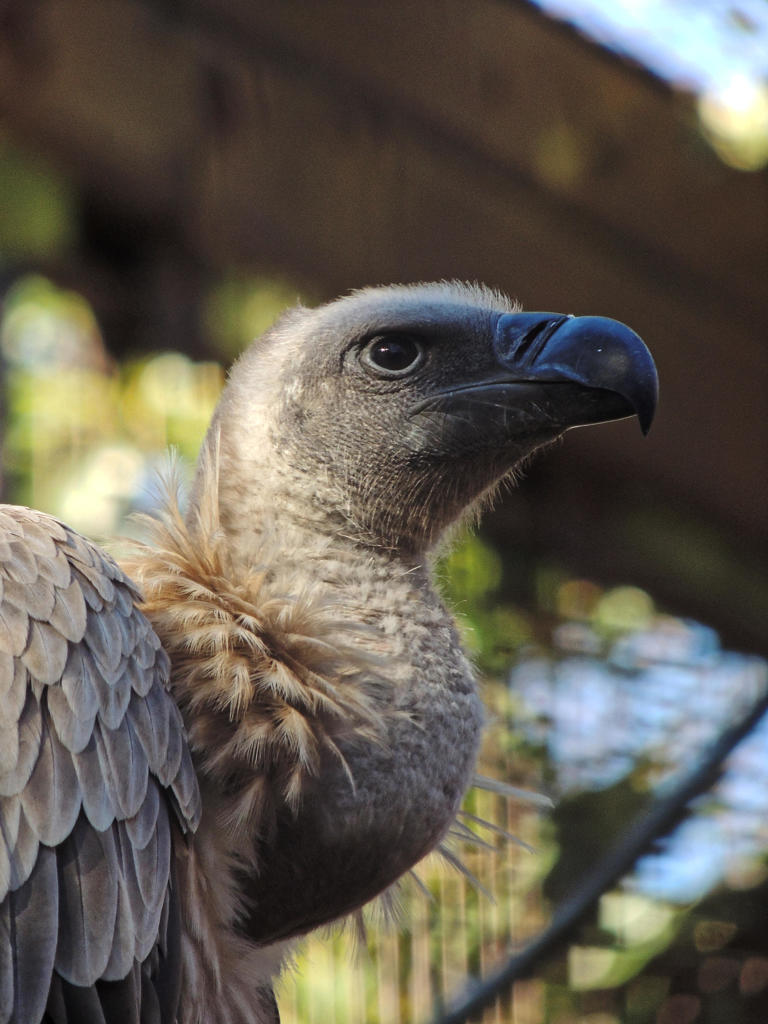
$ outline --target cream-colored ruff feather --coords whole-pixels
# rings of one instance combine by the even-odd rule
[[[277,570],[286,541],[273,530],[261,530],[261,548],[248,563],[233,559],[219,522],[218,473],[215,452],[204,468],[203,500],[186,522],[178,505],[178,488],[169,482],[164,509],[155,517],[142,517],[151,539],[124,566],[144,591],[143,607],[172,661],[172,690],[187,722],[192,750],[206,775],[226,781],[235,766],[245,763],[259,768],[259,785],[242,798],[242,808],[231,808],[235,827],[264,814],[264,780],[280,780],[279,790],[288,805],[295,808],[301,799],[302,780],[317,773],[322,748],[343,760],[334,738],[340,731],[373,741],[382,735],[374,658],[353,643],[356,636],[367,631],[366,625],[344,621],[339,614],[340,596],[291,570]]]
[[[148,536],[122,564],[144,593],[141,605],[171,659],[171,689],[184,717],[204,801],[203,819],[194,839],[177,850],[185,932],[181,1024],[218,1020],[254,1024],[271,1018],[269,1007],[258,1002],[288,954],[284,943],[258,948],[238,934],[237,926],[245,911],[237,872],[257,869],[253,839],[271,832],[280,803],[297,812],[307,778],[316,777],[324,751],[343,765],[353,789],[355,784],[336,739],[381,744],[387,720],[403,715],[379,699],[388,686],[378,673],[376,656],[358,643],[371,627],[340,617],[340,590],[309,581],[295,569],[277,569],[286,544],[285,530],[264,528],[248,562],[233,558],[219,520],[218,463],[216,447],[201,460],[202,498],[186,521],[179,507],[177,482],[170,472],[163,509],[154,516],[140,516]]]

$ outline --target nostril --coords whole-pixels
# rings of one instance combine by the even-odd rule
[[[541,353],[553,333],[565,322],[571,317],[562,315],[549,317],[539,317],[520,333],[509,353],[516,364],[529,364],[535,361]]]
[[[522,336],[516,348],[516,354],[520,359],[524,358],[535,346],[536,352],[532,353],[533,357],[541,350],[552,332],[553,323],[557,325],[558,321],[550,321],[548,322],[542,322],[533,326]]]

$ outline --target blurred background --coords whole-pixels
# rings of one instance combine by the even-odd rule
[[[470,792],[454,846],[473,878],[436,859],[401,888],[396,925],[371,912],[365,939],[335,932],[308,939],[279,993],[284,1024],[405,1024],[469,1019],[477,984],[524,951],[487,995],[486,1024],[763,1024],[768,1018],[768,728],[765,724],[768,578],[768,0],[426,0],[421,4],[216,0],[0,0],[0,323],[3,500],[41,507],[102,542],[131,532],[130,512],[152,507],[154,481],[170,444],[191,466],[231,359],[287,305],[320,301],[359,285],[456,277],[482,281],[518,297],[526,308],[614,316],[639,331],[657,359],[663,389],[658,417],[647,440],[630,421],[572,433],[532,465],[482,525],[441,559],[440,578],[481,673],[491,720],[481,766],[486,776],[551,797],[554,808],[491,789]]]

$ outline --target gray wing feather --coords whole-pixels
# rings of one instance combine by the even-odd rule
[[[146,906],[156,912],[158,916],[162,905],[162,893],[159,881],[163,876],[163,866],[169,858],[171,840],[167,817],[164,816],[147,844],[143,847],[131,847],[131,857],[139,892]],[[165,884],[161,887],[164,891]]]
[[[67,658],[68,644],[65,638],[47,623],[30,619],[27,646],[22,656],[22,661],[37,684],[52,685],[60,680]]]
[[[85,641],[92,657],[98,662],[98,666],[105,679],[111,682],[115,680],[122,653],[122,635],[115,615],[108,615],[96,614],[92,611],[88,614],[85,635]]]
[[[82,595],[85,604],[87,608],[99,612],[104,609],[105,603],[97,591],[81,571],[77,576],[76,581]]]
[[[0,906],[0,978],[13,978],[14,968],[14,942],[11,925],[11,907],[12,897],[8,897]],[[5,1024],[9,1021],[14,1008],[14,985],[0,985],[0,1023]]]
[[[4,714],[4,702],[7,695],[11,692],[13,686],[15,671],[15,661],[13,657],[4,651],[0,651],[0,702],[0,714]]]
[[[111,828],[99,833],[80,818],[75,829],[62,845],[58,857],[59,916],[58,926],[59,936],[55,964],[57,972],[66,980],[76,985],[87,987],[103,975],[109,959],[117,912],[118,864],[114,833]]]
[[[25,584],[33,584],[38,575],[35,559],[22,532],[12,539],[9,545],[10,556],[7,565],[7,575],[10,580]]]
[[[147,670],[152,668],[156,663],[158,659],[158,653],[159,641],[153,632],[152,634],[142,635],[137,642],[134,652],[137,662],[141,668]]]
[[[55,520],[30,510],[0,505],[0,1024],[35,1024],[46,1011],[57,1019],[108,1022],[153,1019],[159,991],[174,992],[174,982],[155,989],[152,977],[168,939],[173,822],[182,832],[196,827],[200,811],[199,794],[180,715],[167,690],[169,662],[147,620],[135,607],[136,589],[104,553]],[[108,988],[97,987],[99,980],[119,983]]]
[[[54,851],[44,847],[38,856],[28,883],[10,894],[3,906],[2,925],[7,934],[2,937],[2,944],[8,943],[10,954],[8,966],[13,982],[13,997],[11,1001],[4,985],[0,987],[0,1003],[5,1009],[4,1022],[34,1022],[40,1020],[45,1007],[48,987],[44,980],[51,977],[57,943],[58,891],[56,880],[56,856]],[[20,955],[21,950],[30,950],[29,954]]]
[[[84,749],[93,732],[97,709],[95,703],[87,710],[71,705],[63,686],[50,687],[47,693],[47,704],[56,734],[60,737],[63,744],[70,753],[78,753]]]
[[[140,848],[134,846],[124,833],[125,825],[121,822],[121,835],[123,839],[125,874],[129,883],[126,887],[132,905],[133,919],[136,923],[139,951],[138,960],[146,959],[157,941],[167,886],[167,870],[165,866],[169,861],[171,846],[171,833],[167,816],[163,815],[158,821],[158,826],[147,844]]]
[[[33,618],[40,621],[48,621],[53,610],[55,602],[55,589],[53,583],[41,576],[31,583],[23,584],[10,579],[5,581],[3,589],[3,599],[9,602]]]
[[[2,730],[3,756],[0,760],[0,795],[18,795],[29,780],[39,751],[41,736],[37,700],[32,692],[27,691],[21,713],[17,722]],[[19,674],[21,679],[26,680],[26,673],[23,669]]]
[[[142,961],[147,954],[142,947],[143,930],[147,927],[146,916],[146,909],[135,886],[135,881],[132,877],[129,851],[124,848],[125,835],[121,822],[114,831],[121,869],[117,879],[117,908],[109,958],[102,975],[105,980],[117,981],[126,976],[132,968],[135,960]],[[150,950],[157,940],[156,930],[149,945]]]
[[[145,795],[149,776],[147,758],[136,737],[128,719],[123,727],[112,730],[97,722],[95,732],[100,739],[97,743],[103,774],[117,807],[119,820],[131,817],[136,814]]]
[[[16,796],[16,800],[19,806],[19,814],[15,848],[11,852],[11,864],[10,881],[11,891],[17,891],[29,878],[35,866],[39,847],[39,842],[37,837],[21,807],[20,797]]]
[[[45,718],[41,715],[41,744],[34,768],[27,784],[21,794],[22,809],[33,831],[41,842],[48,846],[54,847],[63,842],[73,829],[80,809],[81,801],[78,780],[70,753],[64,748]],[[56,795],[52,806],[51,794]]]
[[[112,560],[102,556],[100,552],[84,538],[69,530],[67,539],[70,549],[67,553],[73,565],[86,578],[103,601],[108,604],[113,604],[115,600],[115,591],[113,579],[124,579],[121,573],[114,574],[115,565]]]
[[[200,814],[200,797],[197,780],[188,745],[185,741],[182,746],[181,756],[177,773],[171,784],[171,789],[183,821],[198,822]]]
[[[174,727],[173,720],[169,717],[169,722],[167,746],[165,753],[165,763],[163,766],[163,771],[166,776],[174,780],[177,775],[182,762],[182,754],[187,745],[183,733]]]
[[[97,707],[100,721],[111,730],[118,730],[121,724],[131,695],[130,681],[120,669],[120,653],[118,649],[116,663],[109,666],[86,650],[82,654],[83,668],[91,682],[97,701]],[[105,617],[91,612],[88,620]]]
[[[72,579],[68,586],[56,587],[54,605],[48,620],[51,626],[69,641],[73,643],[79,642],[85,632],[86,616],[86,606],[82,591],[77,579]],[[62,556],[65,566],[67,561]]]
[[[88,820],[95,829],[102,831],[108,828],[117,816],[115,801],[103,773],[95,730],[83,751],[73,754],[75,769],[79,780],[83,809]]]
[[[11,851],[16,848],[19,830],[19,822],[21,811],[21,802],[17,795],[13,797],[0,797],[0,891],[8,891],[11,886],[11,873],[12,869],[11,856]]]
[[[14,657],[19,657],[25,650],[27,639],[28,620],[23,611],[10,603],[3,603],[0,607],[0,644],[3,651]]]
[[[13,676],[11,683],[0,695],[0,794],[6,791],[13,783],[9,780],[5,781],[5,776],[15,771],[19,755],[19,719],[26,697],[26,684],[19,695],[19,688],[13,686]]]
[[[74,715],[84,722],[88,721],[92,723],[99,709],[96,694],[95,685],[91,678],[90,661],[83,660],[87,652],[81,643],[72,643],[69,648],[69,652],[66,666],[61,678],[60,687],[52,688],[63,693]]]
[[[147,788],[146,796],[136,814],[132,817],[125,820],[124,826],[127,831],[130,845],[133,849],[143,849],[149,842],[156,830],[161,806],[161,799],[159,789],[154,779],[151,778]]]
[[[164,785],[169,785],[175,775],[177,767],[168,766],[167,755],[171,725],[168,704],[153,689],[144,699],[134,693],[127,711],[127,716],[132,723],[134,730],[139,737],[151,760],[160,765],[160,778]]]

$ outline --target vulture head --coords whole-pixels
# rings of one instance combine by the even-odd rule
[[[645,433],[651,423],[657,394],[656,372],[646,347],[631,329],[607,318],[521,312],[502,295],[483,288],[447,283],[366,289],[319,308],[291,310],[236,363],[214,424],[221,440],[222,459],[239,493],[228,505],[235,530],[248,531],[242,489],[248,479],[257,492],[247,496],[260,508],[265,500],[314,527],[343,533],[363,544],[418,556],[532,451],[573,427],[636,414]],[[267,498],[270,486],[281,492]]]

